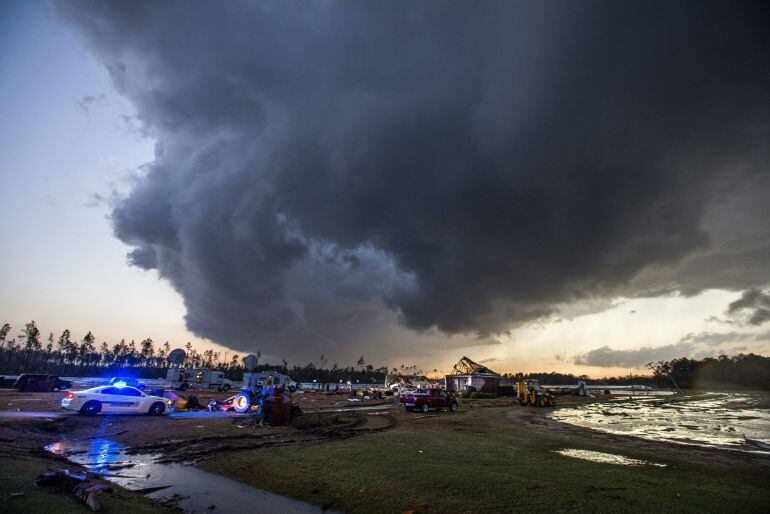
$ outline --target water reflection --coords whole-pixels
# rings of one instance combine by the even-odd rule
[[[554,452],[566,456],[594,462],[630,466],[637,466],[648,465],[660,467],[665,467],[665,464],[655,463],[638,459],[629,458],[625,456],[607,453],[595,451],[576,449],[565,449]]]
[[[555,410],[549,415],[556,420],[607,432],[635,436],[643,438],[764,453],[770,453],[748,443],[746,439],[766,442],[770,437],[770,395],[759,393],[705,393],[696,395],[681,395],[663,398],[634,398],[614,400],[608,403],[593,403]]]
[[[90,472],[105,473],[104,478],[130,490],[161,489],[147,494],[151,498],[171,503],[183,511],[208,513],[214,508],[218,512],[282,513],[319,514],[325,511],[319,507],[255,488],[219,475],[210,474],[196,467],[173,463],[163,464],[156,462],[158,455],[128,455],[126,446],[105,437],[84,441],[62,440],[46,446],[46,450],[54,454],[65,456],[71,461],[85,466]],[[117,467],[130,469],[129,473],[109,474],[109,470]]]
[[[110,466],[119,462],[120,458],[120,454],[123,448],[119,443],[111,440],[98,438],[91,441],[88,452],[89,460],[89,465],[92,470],[98,472],[104,472],[108,470]]]

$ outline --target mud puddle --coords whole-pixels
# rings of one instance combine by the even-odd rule
[[[45,449],[53,454],[64,456],[70,461],[85,466],[91,473],[99,473],[104,478],[129,490],[143,492],[148,497],[177,507],[191,513],[204,512],[303,513],[317,513],[326,512],[319,507],[255,488],[219,475],[209,473],[193,466],[177,463],[157,463],[158,455],[127,455],[128,447],[109,439],[99,439],[88,441],[76,441],[64,440],[48,445]]]
[[[554,452],[565,456],[600,463],[612,464],[630,466],[642,466],[647,465],[659,467],[665,467],[665,464],[655,463],[638,459],[635,459],[620,455],[588,450],[574,449],[565,449]]]
[[[619,399],[606,403],[595,403],[557,409],[548,415],[555,420],[615,434],[629,435],[647,439],[735,450],[770,456],[770,395],[763,393],[705,393],[696,395],[679,395],[662,398],[639,398]]]

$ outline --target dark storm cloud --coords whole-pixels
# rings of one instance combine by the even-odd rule
[[[154,247],[150,245],[142,245],[129,252],[128,256],[128,261],[130,264],[146,270],[158,268],[158,261],[156,251]]]
[[[760,325],[770,321],[770,291],[763,291],[759,289],[753,288],[743,292],[740,298],[729,304],[726,313],[730,318],[739,322],[754,325]]]
[[[183,295],[192,331],[236,348],[260,346],[296,355],[309,346],[327,354],[388,343],[395,349],[405,332],[395,322],[423,331],[484,337],[556,311],[554,305],[656,291],[697,291],[704,287],[743,288],[767,269],[770,234],[766,220],[744,215],[762,211],[766,194],[770,109],[767,58],[768,10],[764,2],[297,2],[208,2],[57,2],[62,18],[77,28],[158,143],[154,163],[112,214],[116,236],[135,247],[129,260],[140,267],[154,267]],[[739,234],[719,221],[741,217]]]
[[[603,367],[625,367],[644,368],[647,363],[685,357],[700,359],[706,357],[729,353],[739,353],[746,350],[747,346],[735,346],[736,343],[747,342],[752,342],[756,343],[770,340],[770,333],[747,333],[731,332],[725,333],[701,332],[687,334],[675,343],[656,347],[646,347],[624,350],[604,346],[574,357],[573,362],[578,365],[583,365]]]
[[[574,357],[573,362],[578,365],[605,367],[643,368],[649,362],[674,359],[692,355],[694,348],[693,343],[681,342],[656,348],[648,347],[625,350],[614,349],[608,346],[604,346]]]

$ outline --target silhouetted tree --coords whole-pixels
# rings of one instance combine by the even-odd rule
[[[7,336],[11,329],[11,328],[10,324],[6,323],[0,328],[0,349],[3,349],[5,347],[6,339]]]
[[[25,329],[20,336],[21,340],[24,341],[25,358],[24,359],[24,369],[27,369],[29,358],[32,351],[38,350],[41,348],[40,341],[40,332],[34,320],[32,320],[25,325]]]

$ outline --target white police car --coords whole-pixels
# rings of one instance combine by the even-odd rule
[[[85,415],[94,415],[99,413],[118,414],[138,414],[161,415],[172,405],[173,401],[162,397],[148,395],[136,388],[119,383],[113,385],[101,386],[81,391],[69,391],[61,401],[61,408],[69,410],[73,410]]]

